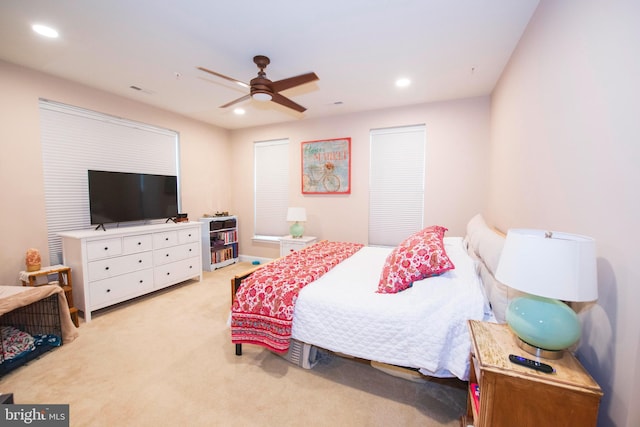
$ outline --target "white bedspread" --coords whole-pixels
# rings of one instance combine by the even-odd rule
[[[423,374],[435,376],[454,376],[464,380],[468,379],[470,342],[467,319],[483,320],[484,298],[475,263],[466,253],[462,245],[462,238],[445,238],[446,250],[456,268],[438,277],[433,277],[414,283],[411,288],[396,294],[377,294],[376,290],[383,264],[392,248],[365,247],[301,291],[295,307],[292,335],[295,339],[326,349],[365,359],[419,369]]]

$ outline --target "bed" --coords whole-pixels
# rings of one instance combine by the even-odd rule
[[[341,354],[395,366],[411,368],[429,376],[468,379],[470,342],[467,324],[468,319],[495,321],[504,321],[503,309],[506,305],[506,287],[493,279],[504,238],[488,226],[480,215],[476,215],[467,225],[467,234],[463,237],[445,237],[442,232],[440,245],[451,265],[441,271],[442,261],[433,262],[432,252],[423,260],[423,264],[432,263],[432,267],[422,274],[425,278],[414,280],[412,276],[399,281],[410,285],[398,290],[395,283],[390,291],[384,288],[382,279],[391,265],[408,261],[398,255],[398,251],[412,236],[395,248],[375,247],[360,247],[299,289],[285,338]],[[231,318],[232,340],[236,345],[236,354],[241,354],[241,344],[246,343],[259,344],[279,353],[287,350],[266,339],[266,344],[250,332],[245,335],[244,325],[255,326],[258,318],[254,316],[243,322],[242,299],[252,285],[251,274],[265,275],[270,264],[232,279],[234,298]],[[287,262],[304,263],[303,257],[329,258],[326,254],[317,255],[318,248],[314,245],[300,251],[298,258]],[[423,231],[412,238],[423,241],[426,235]],[[273,298],[273,294],[265,294],[261,304]],[[285,263],[292,254],[273,262]],[[277,323],[278,328],[284,328],[289,322]],[[407,245],[416,253],[415,244]],[[242,288],[245,281],[248,287]]]

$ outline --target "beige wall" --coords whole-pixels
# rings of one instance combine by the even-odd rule
[[[467,220],[484,207],[488,177],[489,97],[468,99],[384,110],[233,131],[231,135],[233,172],[233,210],[240,218],[240,252],[245,255],[270,258],[279,256],[278,245],[271,243],[253,242],[253,145],[255,141],[290,138],[290,205],[306,207],[308,220],[305,226],[305,234],[325,239],[367,243],[368,225],[369,131],[376,128],[421,124],[426,124],[426,177],[425,224],[440,224],[449,228],[449,235],[464,235]],[[352,190],[350,195],[301,195],[301,162],[300,143],[304,141],[343,137],[352,137]]]
[[[595,237],[598,247],[599,299],[597,305],[583,312],[583,341],[578,355],[605,392],[599,419],[601,426],[639,426],[640,418],[637,391],[640,380],[639,332],[640,318],[640,264],[637,259],[638,223],[640,216],[640,197],[636,186],[640,183],[640,119],[640,58],[637,54],[640,44],[640,3],[618,1],[542,0],[492,97],[491,179],[488,218],[502,228],[519,227],[541,228],[578,233]]]
[[[229,204],[231,190],[229,184],[230,165],[217,159],[228,159],[230,155],[228,131],[126,99],[0,61],[0,117],[2,131],[0,165],[0,204],[0,284],[18,284],[18,272],[24,269],[24,255],[28,247],[40,248],[44,265],[48,265],[47,233],[40,139],[38,98],[45,98],[178,131],[180,135],[180,162],[182,185],[181,193],[182,210],[195,218]]]

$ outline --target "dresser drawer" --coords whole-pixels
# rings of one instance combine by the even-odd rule
[[[91,302],[92,309],[102,308],[118,302],[123,301],[132,297],[146,293],[152,290],[154,286],[154,278],[153,269],[146,269],[98,281],[90,282]]]
[[[199,242],[200,232],[200,228],[190,228],[192,229],[182,230],[178,231],[178,242],[179,244],[195,242]]]
[[[153,267],[153,263],[152,252],[143,252],[141,253],[95,261],[88,263],[88,279],[91,281],[100,280],[120,275],[131,272]]]
[[[167,232],[157,233],[153,235],[153,245],[154,249],[162,248],[167,247],[174,246],[178,244],[178,235],[176,231],[169,231]]]
[[[122,254],[122,238],[111,238],[113,239],[108,239],[93,241],[87,243],[87,257],[89,261],[99,259],[101,259]]]
[[[156,288],[161,288],[180,281],[199,275],[201,271],[200,259],[197,255],[196,257],[185,259],[168,264],[163,265],[155,268],[155,284]]]
[[[129,254],[142,252],[149,251],[153,249],[153,239],[151,234],[142,234],[144,235],[128,236],[123,237],[123,254]]]
[[[200,248],[199,242],[195,242],[193,243],[165,248],[154,251],[154,266],[162,265],[198,255]]]

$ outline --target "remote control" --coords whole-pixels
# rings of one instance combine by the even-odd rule
[[[519,356],[512,354],[509,355],[509,360],[513,363],[533,369],[546,373],[551,373],[555,372],[554,368],[547,364],[536,361]]]

